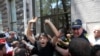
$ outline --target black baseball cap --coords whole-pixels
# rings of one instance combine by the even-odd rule
[[[73,23],[72,21],[72,28],[81,28],[82,26],[82,21],[80,19],[76,19]]]

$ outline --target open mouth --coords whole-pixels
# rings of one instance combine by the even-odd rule
[[[41,44],[45,44],[43,41]]]

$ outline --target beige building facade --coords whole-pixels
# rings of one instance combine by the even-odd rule
[[[99,7],[100,4],[100,0],[71,0],[71,18],[73,22],[75,19],[81,19],[83,22],[83,26],[88,32],[89,33],[93,33],[93,30],[96,25],[100,26],[100,5]]]

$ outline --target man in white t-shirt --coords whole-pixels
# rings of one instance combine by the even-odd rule
[[[92,33],[90,37],[89,35],[89,38],[88,38],[91,44],[94,45],[98,45],[96,44],[100,45],[100,27],[98,26],[96,26],[93,31],[93,35]]]
[[[94,31],[95,39],[95,44],[94,42],[95,45],[98,44],[100,45],[100,28]]]

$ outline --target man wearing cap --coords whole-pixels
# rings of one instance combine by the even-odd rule
[[[76,37],[82,38],[88,41],[87,36],[86,38],[87,32],[83,29],[82,25],[82,21],[80,19],[76,19],[72,24],[72,30],[73,34],[72,38],[78,38]]]

